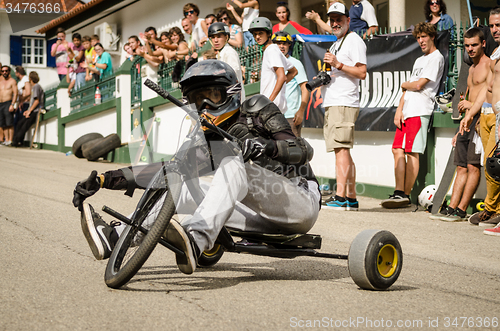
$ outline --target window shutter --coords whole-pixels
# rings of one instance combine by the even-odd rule
[[[57,40],[58,39],[54,38],[46,41],[47,46],[46,49],[46,59],[47,67],[56,67],[56,63],[55,59],[56,58],[51,55],[51,50],[52,46]]]
[[[10,38],[10,64],[13,65],[22,65],[22,38],[21,36],[17,36],[11,35]]]

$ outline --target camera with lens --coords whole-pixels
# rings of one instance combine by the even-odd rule
[[[331,77],[329,73],[325,71],[320,71],[316,77],[316,78],[306,84],[306,89],[310,92],[318,87],[329,84],[331,81]]]

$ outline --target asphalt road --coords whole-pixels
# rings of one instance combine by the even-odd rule
[[[123,165],[101,162],[93,163],[57,152],[0,147],[0,296],[0,330],[263,330],[304,329],[390,329],[401,330],[498,329],[500,321],[500,263],[499,259],[500,237],[482,235],[482,229],[465,223],[448,223],[430,220],[427,213],[409,209],[388,211],[381,208],[377,199],[360,198],[361,211],[355,212],[323,211],[311,232],[323,235],[323,245],[321,251],[346,254],[353,239],[362,230],[370,228],[390,230],[398,237],[404,252],[404,266],[399,280],[387,291],[368,291],[359,289],[350,278],[346,261],[304,257],[289,260],[227,253],[213,269],[199,269],[192,275],[187,276],[178,271],[173,253],[159,246],[146,264],[127,286],[119,290],[107,288],[103,279],[106,261],[95,261],[81,231],[79,213],[71,204],[72,192],[76,182],[86,177],[92,169],[103,171],[118,168]],[[125,214],[130,213],[138,200],[140,191],[131,199],[119,192],[103,191],[88,200],[98,209],[105,204]]]

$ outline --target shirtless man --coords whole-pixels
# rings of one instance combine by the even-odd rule
[[[14,129],[13,125],[14,117],[14,113],[17,106],[16,104],[13,104],[17,99],[18,94],[16,81],[10,76],[10,67],[5,65],[1,67],[1,72],[3,79],[0,80],[0,128],[2,128],[3,134],[0,134],[0,137],[5,136],[5,141],[1,144],[6,145],[11,145]]]
[[[470,129],[466,131],[463,129],[459,130],[451,142],[455,147],[455,158],[454,163],[457,167],[455,181],[449,206],[445,209],[441,211],[440,215],[433,215],[433,218],[437,218],[444,221],[466,221],[466,210],[478,186],[480,177],[481,152],[477,153],[475,144],[473,140],[475,131],[475,126],[480,116],[479,108],[475,108],[473,113],[471,110],[473,103],[477,102],[478,97],[481,91],[487,87],[488,83],[487,79],[490,72],[490,59],[485,55],[484,50],[486,44],[484,33],[479,28],[472,28],[467,30],[464,36],[464,46],[473,62],[473,64],[469,69],[467,82],[469,91],[469,100],[462,100],[458,105],[460,112],[465,112],[465,116],[461,123],[460,127]],[[491,105],[487,105],[482,109],[492,112]]]
[[[481,129],[480,134],[484,150],[484,161],[495,146],[496,142],[495,132],[496,120],[496,115],[500,110],[500,76],[500,64],[498,64],[500,56],[500,48],[497,48],[491,56],[490,70],[488,80],[488,85],[481,91],[476,103],[471,107],[471,113],[478,110],[484,101],[489,102],[494,105],[491,112],[483,103],[482,113],[480,120],[480,125]],[[485,209],[472,215],[469,219],[469,223],[473,225],[490,226],[495,226],[500,220],[500,184],[497,182],[485,172],[487,193],[485,200]],[[495,42],[500,45],[500,7],[498,6],[490,10],[489,22],[490,30]],[[468,131],[465,122],[459,129]]]

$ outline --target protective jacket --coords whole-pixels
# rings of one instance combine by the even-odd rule
[[[313,150],[306,140],[294,135],[288,122],[276,105],[263,95],[257,95],[248,99],[242,104],[241,109],[230,118],[217,126],[237,138],[242,142],[247,139],[262,138],[269,146],[268,153],[252,161],[262,167],[289,178],[300,176],[307,180],[317,181],[309,163],[313,155]],[[136,188],[144,189],[153,177],[165,163],[160,162],[149,165],[129,167],[104,173],[105,180],[102,187],[117,190],[127,190],[126,194],[131,196]],[[205,131],[205,137],[208,144],[208,149],[203,149],[197,154],[198,164],[198,170],[201,177],[217,169],[219,163],[227,153],[218,148],[213,148],[211,142],[223,140],[217,133],[210,131]]]

